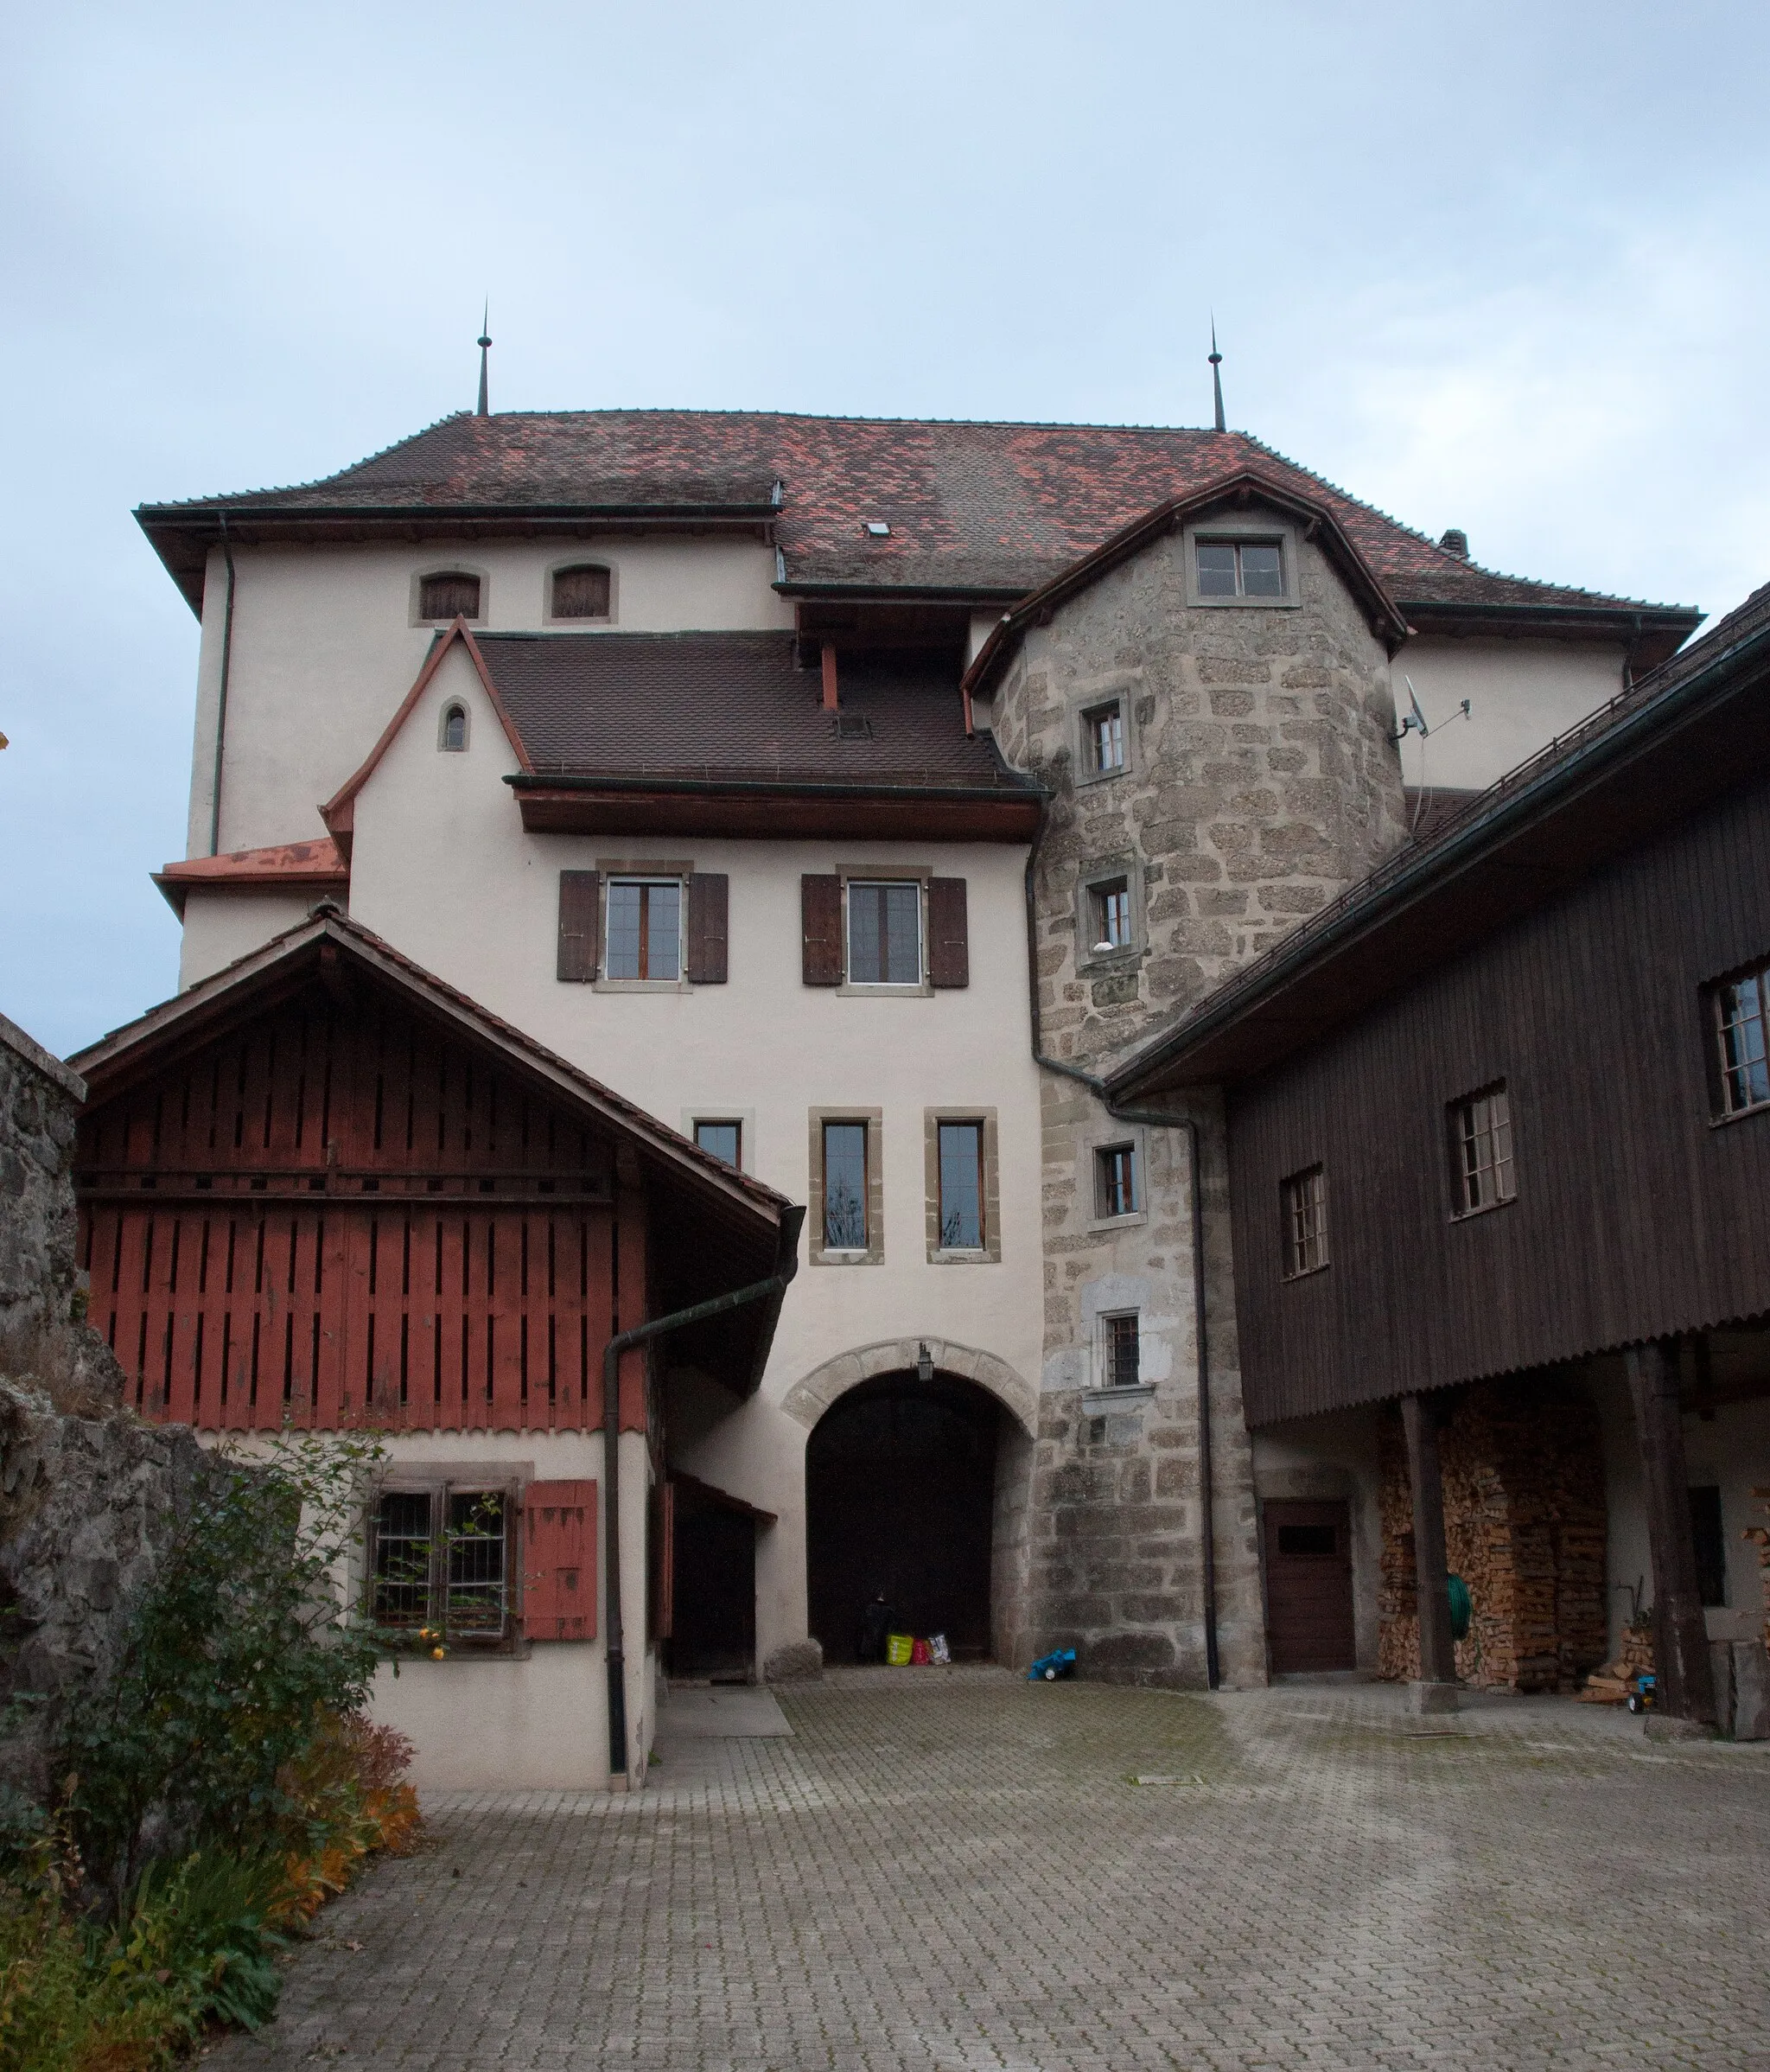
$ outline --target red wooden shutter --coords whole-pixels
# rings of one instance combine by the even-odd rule
[[[560,873],[557,966],[557,979],[562,982],[589,983],[596,978],[600,954],[600,874],[593,870],[563,870]]]
[[[843,977],[842,881],[837,876],[802,875],[803,982],[808,985],[831,986],[840,985]]]
[[[966,879],[934,877],[929,883],[930,974],[933,985],[937,988],[962,988],[969,983]]]
[[[695,872],[688,882],[688,981],[698,984],[723,984],[728,981],[728,939],[729,877],[725,874]]]
[[[667,1480],[653,1486],[651,1495],[651,1585],[649,1632],[653,1640],[670,1639],[673,1633],[674,1564],[674,1483]]]
[[[523,1571],[523,1610],[525,1632],[531,1642],[589,1641],[597,1633],[597,1485],[593,1480],[534,1482],[528,1485],[524,1495]]]

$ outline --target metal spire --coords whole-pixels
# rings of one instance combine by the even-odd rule
[[[482,331],[477,341],[481,355],[476,415],[483,418],[489,415],[488,393],[488,352],[493,341],[487,334],[488,327],[489,303],[487,298],[482,315]]]
[[[1214,411],[1214,430],[1219,432],[1226,431],[1226,426],[1220,374],[1220,366],[1223,356],[1218,348],[1213,316],[1211,325],[1211,351],[1207,358],[1213,370]]]

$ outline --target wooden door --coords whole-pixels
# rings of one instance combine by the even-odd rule
[[[1356,1667],[1349,1508],[1347,1501],[1268,1501],[1264,1508],[1269,1639],[1273,1674],[1343,1671]]]

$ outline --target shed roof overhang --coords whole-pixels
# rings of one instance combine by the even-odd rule
[[[366,991],[392,995],[417,1020],[449,1039],[492,1057],[536,1091],[579,1113],[638,1175],[652,1211],[653,1227],[670,1233],[653,1273],[654,1309],[667,1312],[794,1270],[803,1210],[774,1190],[707,1154],[674,1130],[415,964],[373,934],[327,907],[309,920],[82,1050],[70,1063],[86,1082],[88,1106],[105,1104],[255,1017],[320,985],[339,1004],[349,1007]],[[685,1355],[742,1394],[759,1385],[785,1285],[774,1297],[684,1335]]]
[[[542,772],[509,775],[525,832],[539,833],[671,834],[783,839],[829,838],[1031,842],[1037,832],[1047,794],[1031,785],[996,787],[684,776],[672,778]]]
[[[1770,775],[1770,589],[1690,650],[1474,800],[1429,841],[1405,847],[1106,1076],[1114,1100],[1142,1100],[1205,1085],[1231,1087],[1250,1081],[1469,947],[1729,792]]]
[[[1622,607],[1598,604],[1449,602],[1403,597],[1398,601],[1413,634],[1455,638],[1549,640],[1618,647],[1632,675],[1641,678],[1669,660],[1703,620],[1702,611],[1683,607]]]

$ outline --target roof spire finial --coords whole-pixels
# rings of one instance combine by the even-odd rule
[[[1223,356],[1218,347],[1214,327],[1214,312],[1211,322],[1211,351],[1207,358],[1213,370],[1214,414],[1214,430],[1219,433],[1226,430],[1222,387],[1219,370]]]
[[[481,355],[476,414],[482,418],[489,415],[488,389],[488,353],[493,341],[488,335],[489,301],[487,297],[483,311],[481,334],[477,341]]]

